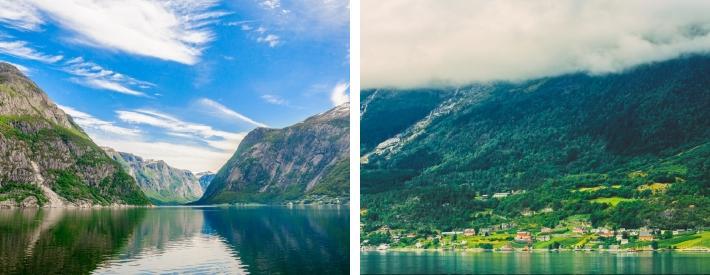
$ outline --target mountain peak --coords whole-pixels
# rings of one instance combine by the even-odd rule
[[[0,62],[0,73],[14,73],[23,76],[25,76],[17,67],[9,63],[5,62]]]

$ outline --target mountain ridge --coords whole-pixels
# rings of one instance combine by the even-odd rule
[[[120,152],[108,147],[101,148],[114,160],[122,164],[131,176],[135,178],[138,184],[149,199],[155,204],[163,205],[170,204],[184,204],[198,199],[203,195],[203,190],[200,185],[199,180],[191,171],[172,167],[162,160],[144,159],[141,157],[130,153]]]
[[[386,224],[392,228],[453,230],[516,221],[523,227],[541,223],[551,227],[574,215],[587,215],[592,224],[620,227],[641,226],[664,226],[668,228],[707,226],[710,220],[697,213],[710,213],[708,164],[702,161],[709,157],[707,148],[710,141],[710,82],[705,76],[710,70],[710,57],[698,55],[644,65],[617,74],[601,75],[573,74],[531,80],[519,83],[497,83],[448,89],[422,89],[418,91],[378,90],[362,91],[368,105],[362,117],[364,149],[361,160],[362,204],[367,214],[362,217],[366,233]],[[404,125],[389,126],[385,115],[398,112],[396,102],[417,106],[422,93],[438,94],[438,99],[421,103],[424,114]],[[394,134],[367,136],[377,128],[398,128]],[[510,195],[501,200],[469,199],[490,197],[497,193]],[[647,193],[649,186],[666,186],[662,193]],[[623,219],[621,213],[641,219],[640,225]],[[600,202],[623,198],[621,203],[610,206]],[[545,209],[553,209],[550,213],[523,216]],[[366,126],[365,121],[380,124]]]
[[[41,89],[14,66],[0,62],[0,152],[0,198],[0,204],[9,207],[20,206],[24,207],[45,206],[49,207],[111,205],[122,204],[143,205],[150,203],[134,181],[119,164],[110,159],[70,117],[57,107]]]
[[[349,104],[345,103],[323,113],[312,116],[301,122],[281,129],[257,128],[251,131],[241,142],[235,153],[214,177],[198,204],[213,203],[247,202],[266,203],[276,203],[303,199],[309,196],[336,198],[347,197],[349,133]]]

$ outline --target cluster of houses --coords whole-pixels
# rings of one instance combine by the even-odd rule
[[[668,234],[667,230],[643,228],[637,229],[627,229],[623,228],[617,229],[601,228],[592,228],[590,224],[584,224],[574,227],[568,231],[567,228],[556,228],[542,227],[538,233],[534,233],[530,231],[517,231],[514,236],[513,240],[518,243],[524,243],[531,244],[536,241],[541,242],[549,241],[553,238],[558,237],[582,237],[591,234],[596,235],[598,238],[591,239],[580,247],[571,247],[577,249],[591,249],[599,246],[600,250],[605,243],[610,250],[619,250],[621,246],[628,244],[631,240],[635,240],[643,242],[650,242],[655,240],[660,234]],[[477,229],[471,228],[467,228],[462,231],[455,231],[443,232],[434,236],[427,236],[427,240],[441,239],[444,236],[489,236],[495,232],[509,230],[515,228],[516,223],[503,223],[497,225]],[[403,234],[397,230],[392,230],[387,226],[382,226],[376,232],[390,235],[392,242],[397,243],[403,238],[416,239],[418,234],[412,233]],[[670,231],[673,236],[689,233],[689,234],[696,233],[695,230],[681,230]],[[385,250],[389,248],[389,244],[382,244],[377,247],[378,250]],[[422,248],[422,243],[418,242],[414,245],[418,248]],[[465,241],[461,239],[461,244],[465,246]],[[612,240],[615,244],[608,244]]]
[[[601,238],[609,239],[613,239],[620,245],[628,244],[631,237],[635,237],[638,241],[647,242],[656,240],[656,236],[666,233],[666,230],[644,228],[636,229],[628,229],[622,228],[615,230],[604,228],[596,228],[588,229],[584,227],[574,227],[571,231],[573,236],[577,236],[580,237],[587,234],[593,234]],[[517,231],[514,239],[516,242],[531,243],[534,241],[548,241],[555,236],[570,236],[567,234],[553,234],[554,230],[551,228],[543,227],[538,235],[534,236],[530,231]],[[692,230],[672,230],[671,232],[673,236],[688,233],[696,233]],[[601,241],[591,241],[591,243],[598,243]],[[613,249],[615,248],[612,244],[609,249]]]

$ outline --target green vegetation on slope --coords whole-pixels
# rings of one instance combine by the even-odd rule
[[[0,116],[0,133],[7,138],[13,138],[23,141],[31,151],[43,151],[43,154],[49,154],[51,158],[62,159],[59,155],[54,156],[50,154],[62,154],[51,149],[52,142],[59,142],[80,148],[82,150],[71,150],[70,153],[75,164],[71,170],[49,170],[50,174],[54,174],[55,182],[51,185],[52,189],[70,202],[87,201],[104,205],[114,202],[121,202],[129,204],[142,205],[150,203],[136,184],[134,179],[120,168],[119,164],[111,159],[81,131],[64,127],[34,116]],[[116,172],[112,175],[103,179],[97,186],[88,185],[75,172],[106,165],[114,166]],[[34,192],[40,205],[47,201],[43,195],[39,196],[43,192],[34,186],[28,185],[22,188]],[[1,189],[0,194],[7,195]],[[24,131],[19,129],[33,129]],[[81,151],[81,156],[76,152]],[[9,188],[15,188],[12,184]]]
[[[362,217],[365,235],[384,226],[415,232],[458,230],[510,223],[519,229],[557,226],[574,216],[582,215],[594,226],[637,228],[645,226],[668,229],[710,226],[710,100],[710,58],[697,56],[643,66],[618,74],[595,76],[578,74],[535,80],[517,84],[501,83],[457,94],[455,98],[466,104],[450,113],[436,117],[419,134],[398,147],[395,151],[369,155],[361,170],[362,206],[367,212]],[[388,125],[389,113],[369,109],[363,115],[361,123]],[[414,102],[415,98],[406,91],[383,91],[390,102]],[[361,139],[382,141],[404,130],[384,136],[369,137],[369,132],[363,130]],[[506,193],[496,199],[490,198],[496,193]],[[374,148],[370,143],[362,148]]]
[[[8,183],[4,183],[2,187],[0,187],[0,201],[4,201],[10,199],[14,200],[16,203],[20,203],[30,196],[35,198],[37,200],[37,204],[41,206],[47,202],[47,198],[39,187],[29,184],[19,184],[10,182]]]

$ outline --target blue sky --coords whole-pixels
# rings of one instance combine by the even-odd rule
[[[98,144],[152,159],[161,159],[176,167],[194,171],[217,170],[232,155],[241,139],[254,127],[284,127],[348,101],[349,51],[349,8],[347,0],[323,0],[283,1],[276,0],[206,1],[175,0],[169,1],[126,0],[122,1],[79,0],[55,1],[25,0],[16,1],[0,0],[0,60],[18,65],[63,109],[79,123]]]

